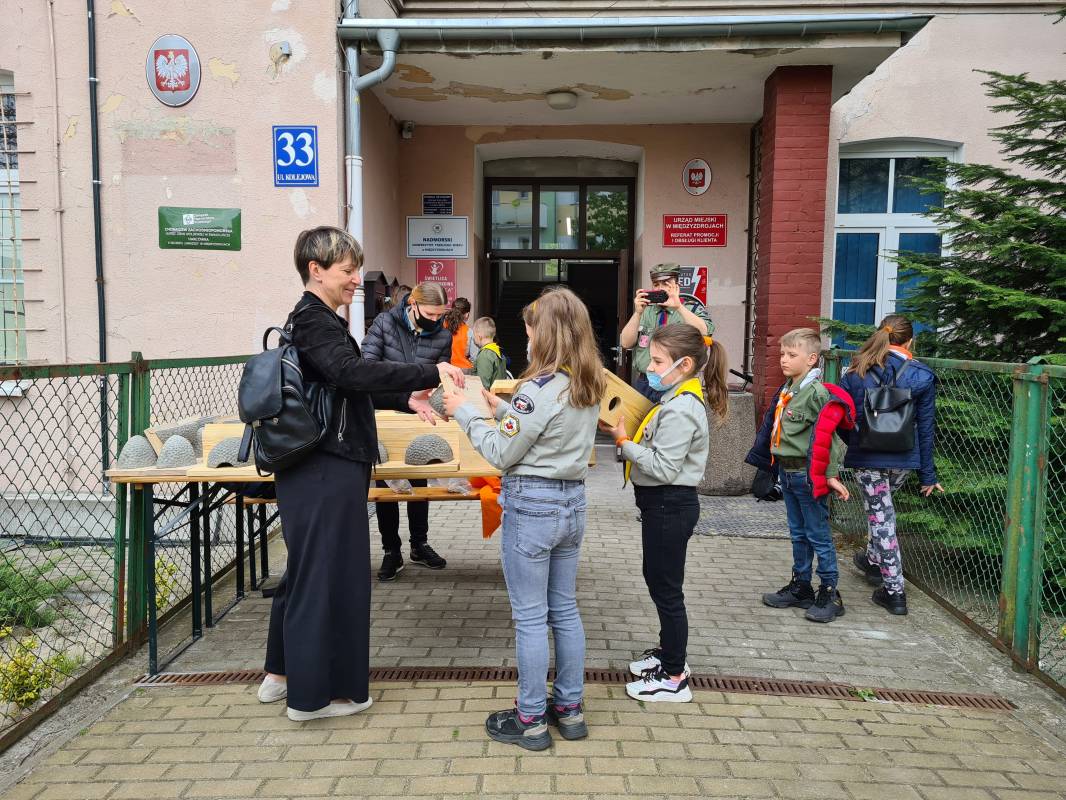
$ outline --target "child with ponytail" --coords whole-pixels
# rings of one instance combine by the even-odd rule
[[[636,503],[641,512],[644,577],[660,621],[659,645],[644,652],[629,668],[638,679],[626,686],[628,696],[644,701],[689,702],[693,697],[687,681],[690,671],[686,662],[688,623],[683,590],[687,546],[699,517],[697,486],[703,478],[709,447],[708,407],[721,424],[728,412],[727,363],[723,346],[688,325],[668,325],[655,330],[649,341],[650,359],[647,375],[650,387],[665,393],[630,440],[620,419],[614,427],[601,423],[601,429],[613,435],[626,461],[625,474],[634,484]]]
[[[879,586],[872,595],[872,602],[895,615],[906,615],[908,611],[892,493],[901,488],[913,470],[917,470],[923,497],[928,497],[935,491],[944,492],[938,481],[933,456],[935,429],[936,377],[930,368],[913,357],[911,347],[914,338],[913,325],[904,315],[892,314],[885,317],[878,329],[853,356],[848,371],[841,377],[840,386],[852,396],[858,413],[856,431],[861,432],[866,422],[864,413],[866,392],[878,386],[891,386],[910,390],[914,411],[913,446],[903,452],[867,449],[860,445],[860,436],[852,432],[843,466],[853,468],[868,519],[868,543],[865,552],[855,553],[853,562],[870,584]]]

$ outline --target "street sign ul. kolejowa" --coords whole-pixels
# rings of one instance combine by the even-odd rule
[[[223,250],[241,251],[241,209],[227,208],[158,207],[159,247],[163,249]]]

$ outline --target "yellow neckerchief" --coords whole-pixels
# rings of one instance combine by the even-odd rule
[[[502,359],[502,354],[498,344],[494,342],[490,342],[482,347],[483,350],[488,350],[496,355]]]
[[[702,387],[698,378],[693,377],[682,382],[673,395],[664,402],[668,402],[683,394],[688,394],[696,396],[702,404],[706,402]],[[647,427],[655,416],[660,412],[663,407],[664,403],[659,403],[652,408],[640,424],[632,440],[635,443],[639,444],[642,440]],[[629,481],[633,462],[627,460],[624,469],[624,485]]]

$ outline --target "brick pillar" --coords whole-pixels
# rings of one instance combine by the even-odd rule
[[[827,176],[832,73],[831,66],[778,67],[765,82],[762,126],[758,242],[758,266],[753,368],[755,398],[761,414],[783,379],[779,365],[779,340],[782,334],[795,327],[818,327],[810,318],[820,316],[824,247],[825,198]]]

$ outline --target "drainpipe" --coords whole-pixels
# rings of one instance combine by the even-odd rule
[[[104,363],[107,359],[105,290],[103,264],[100,163],[99,148],[96,48],[96,38],[94,0],[87,0],[88,27],[87,31],[88,47],[89,114],[90,120],[95,257],[98,316],[99,362]],[[106,375],[100,375],[100,429],[102,470],[105,475],[110,466],[109,406]],[[109,482],[104,478],[103,485],[108,488]]]
[[[364,76],[359,75],[359,45],[352,41],[345,42],[344,50],[347,74],[347,97],[345,166],[347,185],[348,232],[362,244],[364,240],[363,197],[363,162],[361,144],[361,115],[360,92],[369,88],[387,79],[395,68],[399,37],[395,30],[378,31],[377,40],[384,54],[384,61],[379,68]],[[364,333],[365,310],[365,293],[361,282],[349,307],[349,329],[356,340],[361,343]],[[348,4],[345,15],[350,18],[358,14],[356,1]]]

